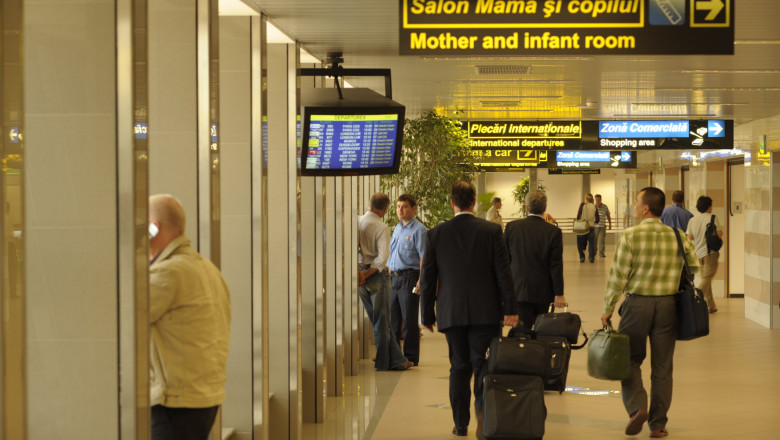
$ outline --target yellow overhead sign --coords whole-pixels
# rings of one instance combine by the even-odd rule
[[[400,54],[405,55],[461,54],[468,55],[593,54],[733,54],[734,27],[733,22],[734,0],[517,0],[400,0]]]

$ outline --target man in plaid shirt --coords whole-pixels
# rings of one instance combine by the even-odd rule
[[[635,215],[639,224],[624,231],[618,243],[608,278],[602,320],[605,327],[610,320],[619,297],[625,292],[626,298],[619,310],[621,318],[618,330],[630,336],[632,373],[630,377],[622,382],[622,394],[624,405],[630,417],[625,433],[630,436],[641,432],[644,422],[648,421],[652,439],[668,436],[666,428],[668,410],[671,405],[673,360],[676,337],[676,307],[674,294],[678,291],[683,265],[674,231],[659,220],[665,204],[664,192],[654,187],[646,187],[638,193],[635,205]],[[642,381],[641,365],[646,356],[646,344],[649,336],[652,364],[650,405],[648,411],[648,397]],[[679,231],[684,247],[685,255],[692,272],[698,271],[699,264],[694,247],[683,231]]]

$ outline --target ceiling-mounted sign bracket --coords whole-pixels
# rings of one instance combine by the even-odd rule
[[[330,67],[324,68],[303,68],[298,71],[298,76],[332,76],[335,80],[336,87],[339,91],[340,99],[343,99],[340,86],[338,82],[338,78],[347,76],[358,77],[385,77],[385,95],[388,99],[392,99],[392,91],[391,70],[380,68],[344,68],[338,64],[344,61],[340,52],[328,53],[328,62],[330,62]]]

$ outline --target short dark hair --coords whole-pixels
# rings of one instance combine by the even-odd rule
[[[597,198],[601,198],[603,197],[599,194],[595,194],[595,196],[593,197]]]
[[[711,198],[707,196],[700,196],[697,201],[696,206],[697,210],[701,213],[705,212],[712,206],[713,202]]]
[[[660,217],[665,206],[665,195],[663,191],[655,187],[646,187],[640,190],[640,193],[644,193],[642,199],[642,203],[648,206],[651,213],[656,217]]]
[[[418,204],[417,203],[414,197],[410,194],[404,193],[399,196],[397,200],[399,202],[408,202],[410,206],[410,207],[414,207]]]
[[[499,197],[494,197],[492,200],[492,204],[500,203],[501,202],[501,198]]]
[[[540,190],[532,190],[527,194],[526,199],[526,205],[527,209],[530,214],[535,214],[540,215],[544,213],[546,209],[547,203],[547,197],[544,191]]]
[[[675,190],[672,195],[672,201],[675,203],[682,203],[684,200],[684,192],[680,190]]]
[[[455,205],[461,210],[465,210],[471,207],[475,203],[476,192],[472,183],[464,180],[460,180],[454,184],[451,191],[451,199]]]
[[[371,197],[370,202],[371,209],[374,210],[380,211],[384,210],[388,207],[390,202],[389,198],[386,194],[380,193],[376,193]]]

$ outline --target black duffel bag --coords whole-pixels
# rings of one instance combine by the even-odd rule
[[[487,354],[487,366],[489,374],[514,374],[539,376],[545,379],[548,375],[551,362],[551,353],[549,345],[545,342],[533,339],[529,335],[521,334],[517,336],[508,337],[500,336],[493,339],[490,344]]]
[[[586,345],[588,338],[587,334],[581,330],[581,320],[578,314],[567,312],[567,304],[563,312],[555,313],[554,304],[550,303],[549,313],[537,315],[533,328],[534,333],[538,335],[549,336],[556,336],[565,337],[571,345],[571,349],[579,349]],[[582,344],[576,345],[580,331],[585,339]]]
[[[695,287],[688,263],[683,248],[681,238],[677,229],[673,227],[678,243],[679,252],[683,260],[684,264],[682,271],[679,290],[675,295],[677,310],[677,340],[689,340],[708,335],[709,333],[709,310],[701,290]]]

